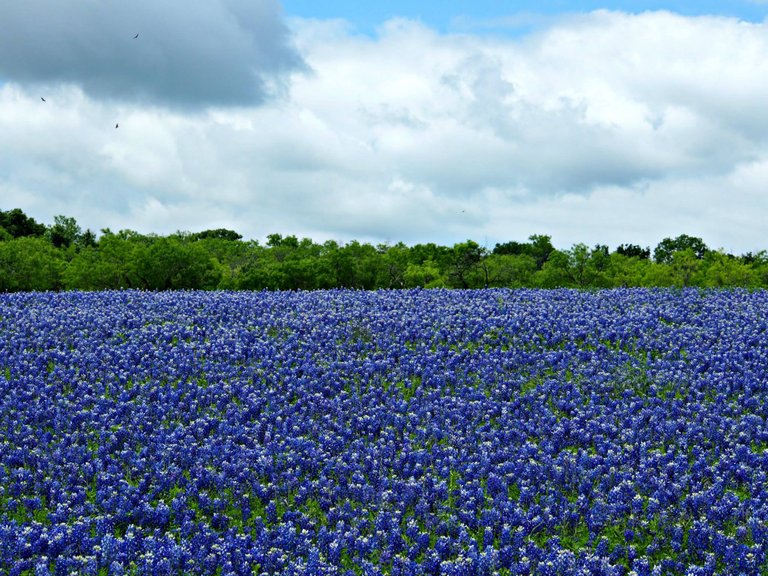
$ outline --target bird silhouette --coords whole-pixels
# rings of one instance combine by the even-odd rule
[[[120,126],[118,125],[120,124],[116,123],[115,128],[116,129]]]
[[[138,32],[133,38],[134,39],[138,38],[139,34]]]
[[[46,102],[45,98],[41,97],[41,100],[44,102]]]

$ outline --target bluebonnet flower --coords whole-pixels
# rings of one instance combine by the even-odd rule
[[[767,508],[763,454],[768,438],[765,422],[766,333],[761,318],[768,300],[765,293],[622,290],[597,293],[488,290],[475,292],[449,291],[278,293],[79,293],[0,296],[0,382],[0,464],[0,571],[9,570],[26,556],[47,555],[58,573],[67,573],[70,559],[97,549],[98,564],[200,574],[212,566],[236,573],[262,571],[302,573],[314,548],[318,573],[343,573],[353,566],[371,574],[397,559],[402,572],[483,571],[488,563],[520,573],[566,560],[573,573],[611,574],[620,560],[642,575],[730,561],[746,574],[765,561]]]
[[[36,562],[34,570],[34,576],[50,576],[52,573],[49,563],[48,558],[43,556]]]

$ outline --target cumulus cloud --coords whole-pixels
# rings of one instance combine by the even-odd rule
[[[206,0],[199,2],[136,0],[128,3],[115,0],[76,0],[60,6],[45,0],[26,0],[22,2],[4,2],[0,8],[3,33],[0,37],[0,78],[24,84],[48,86],[64,83],[79,86],[91,97],[143,102],[147,104],[178,105],[197,107],[209,105],[257,105],[280,88],[289,72],[303,67],[301,58],[291,45],[288,31],[277,0]]]
[[[286,62],[304,62],[304,72],[292,75],[285,98],[235,106],[159,107],[99,98],[85,83],[55,87],[45,105],[34,87],[17,80],[0,88],[0,195],[7,207],[20,206],[46,222],[59,213],[75,216],[83,226],[121,228],[167,233],[177,229],[234,228],[248,238],[265,238],[271,231],[322,239],[456,243],[469,237],[488,244],[548,233],[563,248],[575,242],[654,245],[667,235],[700,234],[710,245],[740,252],[766,247],[761,223],[768,219],[768,200],[763,195],[768,150],[768,26],[719,17],[684,17],[663,11],[635,15],[603,11],[559,18],[527,35],[510,37],[442,33],[408,20],[389,20],[374,37],[357,35],[342,21],[295,20],[279,37],[280,73],[291,70]]]
[[[768,91],[765,28],[716,18],[685,18],[663,13],[634,16],[606,12],[571,18],[544,32],[518,42],[439,35],[410,22],[391,22],[379,39],[345,38],[310,53],[314,67],[326,73],[306,84],[326,95],[336,86],[342,86],[329,113],[378,115],[379,123],[358,122],[378,150],[388,153],[420,181],[430,181],[442,191],[466,192],[489,186],[521,185],[537,193],[587,191],[597,185],[630,184],[643,179],[727,168],[740,160],[749,159],[766,134],[763,102]],[[386,114],[393,109],[412,122],[395,121]]]

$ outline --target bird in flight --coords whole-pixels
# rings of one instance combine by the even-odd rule
[[[116,123],[115,128],[116,129],[120,126],[118,125],[120,124]]]
[[[138,32],[133,38],[134,39],[138,38],[139,34]]]
[[[44,102],[46,102],[45,98],[41,97],[41,100]]]

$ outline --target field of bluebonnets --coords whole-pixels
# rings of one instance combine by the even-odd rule
[[[271,293],[137,292],[7,294],[0,296],[0,574],[388,574],[392,575],[587,574],[768,574],[768,490],[768,292],[616,290],[598,292],[511,290],[425,291]]]

